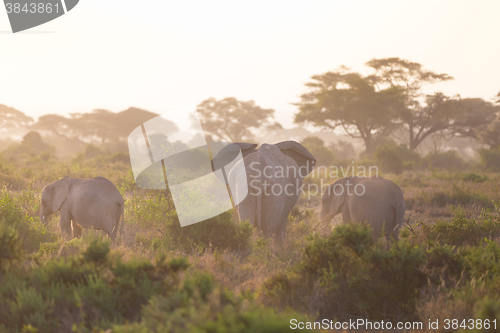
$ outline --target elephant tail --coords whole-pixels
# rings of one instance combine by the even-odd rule
[[[115,227],[114,227],[112,232],[113,236],[113,239],[117,235],[120,222],[120,214],[121,216],[121,225],[120,234],[123,234],[124,218],[124,204],[122,204],[118,203],[119,214],[117,219]]]
[[[401,205],[400,204],[399,220],[399,224],[401,227],[404,223],[404,220],[406,208],[406,203],[405,205],[404,199]]]
[[[398,205],[394,208],[395,212],[394,221],[394,227],[393,231],[397,233],[404,223],[404,219],[406,207],[404,201]]]
[[[124,219],[124,205],[122,205],[121,218],[121,223],[120,234],[123,235]]]
[[[263,231],[262,230],[262,222],[261,224],[262,218],[262,194],[257,196],[257,201],[256,206],[257,204],[255,218],[256,219],[255,224],[258,228],[259,232]]]

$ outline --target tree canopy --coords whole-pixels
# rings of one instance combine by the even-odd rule
[[[133,129],[145,122],[159,115],[158,114],[136,108],[130,108],[117,114],[103,109],[97,109],[90,113],[74,113],[67,117],[55,114],[49,114],[40,117],[36,123],[31,126],[33,129],[46,130],[61,138],[70,139],[76,139],[80,141],[93,141],[97,140],[102,144],[108,143],[112,141],[118,141],[127,137]],[[171,127],[176,127],[172,122]]]
[[[301,96],[301,101],[297,104],[300,110],[295,116],[295,123],[309,123],[319,127],[331,130],[341,128],[348,136],[364,139],[367,152],[373,152],[373,141],[375,136],[388,135],[394,128],[393,120],[402,102],[401,90],[392,87],[380,88],[373,76],[364,76],[356,72],[353,72],[342,66],[338,71],[312,76],[313,81],[305,84],[311,90]]]
[[[305,84],[311,90],[301,96],[301,102],[297,103],[299,110],[295,117],[295,123],[309,123],[321,128],[334,129],[340,127],[351,137],[364,139],[367,153],[372,153],[374,149],[374,138],[388,135],[396,128],[402,129],[406,135],[409,148],[414,151],[430,134],[448,138],[455,136],[470,137],[478,139],[495,136],[485,128],[491,124],[499,109],[494,105],[479,98],[470,98],[450,97],[440,93],[425,96],[420,89],[425,85],[447,81],[453,79],[450,75],[435,73],[424,68],[421,64],[398,58],[371,59],[365,64],[373,73],[365,76],[342,67],[335,72],[312,76],[313,81]],[[500,92],[497,97],[500,101]]]
[[[6,106],[7,105],[0,104],[0,129],[14,128],[17,127],[26,126],[33,122],[33,118],[27,116],[22,112],[14,108]]]
[[[214,98],[209,98],[200,103],[197,108],[203,130],[211,135],[212,139],[233,142],[245,140],[250,140],[254,138],[254,134],[252,130],[256,130],[278,128],[282,126],[273,121],[274,113],[274,109],[265,109],[256,105],[254,101],[240,101],[233,97],[229,97],[218,101]]]

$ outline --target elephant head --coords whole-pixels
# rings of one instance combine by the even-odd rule
[[[348,178],[341,178],[336,181],[328,186],[325,190],[322,196],[322,209],[320,215],[320,220],[326,222],[326,223],[330,222],[333,217],[338,214],[341,213],[344,202],[348,191],[347,186]]]
[[[39,212],[40,220],[44,223],[46,223],[46,218],[52,214],[60,209],[62,204],[66,199],[68,195],[70,189],[71,183],[71,178],[65,177],[51,184],[46,186],[42,191],[41,201],[40,208],[40,214]]]
[[[301,178],[305,178],[315,167],[316,159],[306,148],[296,141],[284,141],[271,145],[263,144],[261,148],[265,146],[274,146],[278,148],[280,152],[292,158],[298,164],[298,173]],[[240,152],[241,152],[243,160],[247,156],[259,150],[260,148],[256,150],[257,144],[243,143],[237,142],[239,143],[233,143],[223,148],[216,154],[212,160],[212,165],[213,171],[220,169],[234,161]]]

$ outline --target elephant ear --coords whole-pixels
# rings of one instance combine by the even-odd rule
[[[299,143],[295,141],[286,141],[275,144],[280,149],[282,153],[294,159],[297,164],[299,168],[299,175],[304,178],[315,168],[316,159],[309,151],[309,150]]]
[[[57,212],[60,208],[62,204],[66,199],[68,195],[71,183],[71,182],[70,178],[66,177],[63,178],[55,182],[52,187],[52,206],[53,212]]]
[[[242,143],[238,142],[239,143],[232,143],[228,145],[223,148],[213,157],[212,162],[212,167],[213,171],[220,169],[231,163],[238,155],[241,150],[243,158],[256,151],[257,144],[246,143]]]

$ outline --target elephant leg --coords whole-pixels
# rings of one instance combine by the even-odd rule
[[[72,221],[71,220],[71,224],[73,233],[73,238],[80,238],[82,235],[82,230],[81,226],[79,226],[76,222]]]
[[[343,208],[345,209],[342,209],[342,215],[343,223],[350,223],[352,219],[351,218],[349,211],[347,208]]]
[[[246,199],[237,206],[238,215],[240,223],[241,222],[248,221],[251,225],[256,227],[257,229],[260,226],[256,225],[255,226],[256,220],[256,210],[255,205],[249,200],[251,199],[247,197]]]
[[[273,236],[277,239],[279,233],[278,230],[280,226],[286,230],[286,218],[283,224],[283,219],[284,215],[283,208],[284,204],[275,200],[274,197],[264,197],[263,200],[261,220],[262,226],[262,230],[265,237],[269,238]]]
[[[65,212],[61,211],[60,221],[60,225],[62,234],[66,236],[70,236],[72,235],[71,222],[71,217],[69,213],[70,212]]]
[[[287,219],[283,219],[278,225],[274,236],[275,240],[278,245],[282,245],[284,243],[286,236]]]

